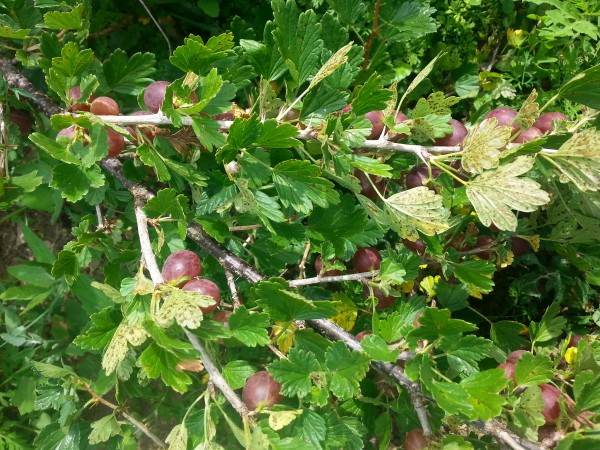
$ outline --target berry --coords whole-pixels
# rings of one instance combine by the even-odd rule
[[[531,250],[531,244],[525,239],[518,237],[514,236],[510,238],[511,250],[515,257],[521,256],[527,253]]]
[[[373,293],[374,297],[378,300],[376,307],[377,310],[385,309],[392,306],[395,302],[396,298],[392,296],[386,296],[380,289],[374,288]],[[366,299],[370,298],[370,291],[368,287],[364,285],[363,292],[364,296]]]
[[[242,400],[247,405],[248,409],[252,411],[258,408],[270,407],[283,401],[283,397],[280,392],[281,392],[282,385],[275,380],[267,371],[260,371],[251,376],[246,382],[242,394]]]
[[[497,368],[503,369],[505,373],[504,374],[507,379],[512,379],[516,387],[517,383],[516,378],[515,372],[516,374],[516,369],[515,364],[509,362],[505,362],[498,365]]]
[[[517,143],[526,143],[534,140],[543,135],[543,134],[539,129],[535,127],[530,128],[522,131],[512,142]]]
[[[144,93],[144,102],[149,110],[154,113],[156,113],[160,110],[166,94],[166,89],[171,83],[167,81],[155,81],[149,85],[146,89]]]
[[[422,429],[413,429],[406,434],[404,446],[405,450],[419,450],[426,449],[429,445],[429,440],[426,438]]]
[[[517,115],[517,111],[513,109],[509,108],[498,108],[489,112],[483,119],[488,119],[493,117],[497,119],[498,122],[498,126],[513,126],[512,134],[516,133],[519,129],[519,126],[513,123],[514,119]]]
[[[393,132],[389,132],[388,135],[388,140],[393,141],[391,142],[396,142],[402,139],[406,139],[408,137],[407,135],[402,133],[398,134]],[[395,120],[395,124],[398,124],[407,120],[408,118],[404,113],[400,112],[397,113]]]
[[[419,255],[423,255],[424,254],[426,250],[426,246],[425,242],[421,239],[417,239],[416,241],[411,241],[407,239],[403,239],[402,241],[405,247],[409,249],[410,251]]]
[[[27,111],[21,110],[11,109],[9,113],[9,120],[18,127],[22,135],[29,134],[32,130],[33,121],[31,115]]]
[[[365,114],[365,118],[371,122],[371,134],[366,138],[370,140],[374,139],[378,139],[383,131],[384,125],[383,123],[384,115],[382,111],[372,111]]]
[[[361,194],[373,201],[377,201],[379,198],[372,185],[366,177],[369,177],[379,192],[383,195],[385,192],[385,179],[378,177],[374,175],[368,175],[361,171],[355,168],[354,175],[359,179],[361,186]]]
[[[81,90],[79,86],[75,86],[70,89],[69,94],[69,103],[73,103],[70,109],[73,112],[90,112],[90,105],[85,103],[77,103],[81,98]],[[89,99],[90,102],[96,99],[96,95],[92,94]]]
[[[558,112],[550,112],[541,114],[535,122],[534,126],[538,128],[543,134],[547,134],[553,130],[552,126],[554,121],[569,121],[568,117],[562,113]]]
[[[222,323],[224,327],[229,328],[229,324],[228,320],[230,316],[232,313],[231,311],[223,310],[218,312],[212,316],[212,320],[218,321]]]
[[[97,115],[119,115],[119,107],[115,100],[109,97],[102,96],[97,98],[91,102],[90,107],[90,113]]]
[[[365,337],[365,336],[373,334],[374,333],[370,330],[367,330],[360,332],[355,336],[358,341],[362,341]]]
[[[542,396],[544,403],[544,407],[542,411],[542,414],[546,420],[546,424],[551,424],[555,423],[558,418],[560,414],[560,410],[559,399],[562,395],[561,391],[552,385],[548,384],[543,384],[539,386],[541,390]]]
[[[414,166],[408,173],[406,177],[406,185],[407,189],[411,189],[417,187],[423,186],[430,180],[429,175],[429,171],[427,165],[423,163]],[[432,166],[431,171],[432,178],[434,179],[440,176],[442,172],[438,167]]]
[[[483,248],[488,247],[495,242],[495,237],[483,235],[478,237],[475,244],[475,248]],[[487,249],[481,251],[476,254],[479,258],[487,260],[491,257],[491,250]]]
[[[369,247],[365,248],[361,248],[356,251],[353,257],[352,262],[354,268],[358,273],[365,272],[369,272],[373,270],[378,270],[382,259],[381,255],[377,249]]]
[[[434,145],[439,146],[456,146],[461,145],[468,133],[467,129],[459,120],[451,119],[449,123],[453,128],[453,132],[449,134],[442,138],[439,138],[434,141]]]
[[[156,135],[154,126],[139,126],[142,132],[152,143]],[[154,114],[150,111],[141,110],[143,111],[136,111],[128,115],[130,116],[143,116],[150,115]],[[131,134],[135,139],[136,134],[132,127],[127,127]]]
[[[317,255],[314,266],[315,266],[315,271],[322,276],[337,276],[342,274],[343,272],[340,270],[335,269],[326,271],[322,273],[321,272],[323,268],[323,261],[321,255]],[[332,263],[336,260],[328,260],[329,264],[334,264]]]
[[[195,292],[211,297],[215,300],[215,304],[207,307],[202,307],[200,308],[205,315],[215,310],[219,306],[220,302],[220,292],[219,288],[215,283],[210,280],[202,278],[195,278],[185,283],[181,290]]]
[[[528,353],[524,350],[518,350],[511,352],[505,361],[516,365],[517,361],[524,355],[522,354]]]
[[[108,158],[116,157],[125,147],[125,138],[121,135],[113,130],[107,127],[108,139],[108,146],[109,144],[108,153]]]
[[[195,253],[187,250],[179,250],[168,256],[162,268],[162,274],[163,278],[166,283],[185,277],[193,278],[197,277],[201,274],[202,266],[200,259]],[[177,286],[181,287],[185,284],[185,280]]]

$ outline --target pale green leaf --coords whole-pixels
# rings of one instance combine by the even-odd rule
[[[487,169],[491,169],[497,166],[499,161],[500,149],[506,146],[512,134],[512,127],[508,126],[498,126],[498,121],[494,118],[490,118],[485,120],[471,130],[465,138],[462,145],[463,150],[462,165],[465,170],[472,173],[479,174]]]
[[[533,167],[533,157],[522,156],[509,163],[502,165],[496,169],[485,172],[467,183],[466,193],[483,225],[490,226],[493,222],[500,230],[516,231],[517,219],[511,209],[526,212],[533,212],[540,206],[549,202],[550,198],[547,192],[543,191],[538,183],[528,178],[517,178],[528,171]]]

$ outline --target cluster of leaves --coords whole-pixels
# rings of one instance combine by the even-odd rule
[[[92,114],[43,116],[36,113],[36,132],[25,136],[10,121],[0,149],[0,207],[18,221],[31,256],[9,266],[0,291],[3,326],[0,366],[2,388],[0,444],[26,449],[28,440],[40,448],[76,448],[99,444],[115,449],[149,445],[140,434],[146,426],[173,448],[388,448],[420,424],[410,393],[369,371],[370,363],[396,363],[429,399],[426,414],[442,448],[495,448],[492,438],[454,432],[457,423],[502,418],[515,433],[536,442],[543,423],[541,385],[555,382],[565,394],[556,431],[566,435],[560,449],[597,444],[597,436],[589,432],[599,413],[600,346],[592,333],[600,323],[598,313],[600,188],[600,132],[587,125],[592,114],[586,110],[572,127],[525,145],[506,148],[512,131],[494,120],[472,121],[461,152],[430,157],[431,165],[444,173],[426,185],[406,190],[403,179],[418,160],[414,154],[448,132],[452,108],[462,98],[429,91],[436,58],[404,87],[393,86],[394,46],[405,43],[423,45],[436,28],[433,8],[414,2],[380,1],[376,13],[359,0],[327,2],[327,8],[302,8],[292,0],[272,0],[264,29],[244,34],[216,33],[207,40],[191,33],[162,64],[173,75],[161,113],[171,122],[156,139],[133,144],[117,168],[124,177],[157,193],[143,206],[152,230],[152,250],[160,262],[175,250],[186,248],[201,254],[204,273],[220,286],[227,305],[229,284],[220,263],[226,251],[249,263],[268,280],[235,280],[242,301],[224,325],[200,312],[207,300],[167,284],[155,285],[144,276],[132,193],[107,170],[107,127],[126,136],[125,128]],[[69,6],[46,2],[15,1],[2,4],[0,35],[18,49],[11,54],[58,104],[69,107],[69,88],[80,86],[83,100],[93,93],[113,96],[130,109],[143,105],[142,91],[156,73],[155,54],[113,50],[99,58],[86,43],[93,10],[86,0]],[[209,387],[195,348],[185,337],[183,326],[204,343],[230,387],[239,390],[254,372],[265,369],[282,385],[283,404],[256,413],[256,422],[241,425],[233,407]],[[381,270],[363,285],[356,280],[291,288],[288,280],[317,273],[303,264],[319,255],[343,269],[359,248],[372,246],[382,251]],[[32,209],[72,223],[72,240],[56,252],[26,223],[24,212]],[[408,135],[406,153],[368,147],[371,124],[363,115],[381,109],[395,132]],[[598,109],[598,65],[559,87],[556,97]],[[355,351],[305,326],[327,318],[348,332],[371,331]],[[20,108],[31,94],[0,79],[0,94],[9,109]],[[515,383],[496,367],[510,351],[522,348],[532,351],[517,362]],[[375,200],[363,195],[355,169],[386,181]],[[534,92],[519,108],[518,124],[530,127],[540,112]],[[199,225],[220,245],[220,255],[187,237],[189,227]],[[539,38],[569,32],[557,15],[548,14]],[[73,124],[88,131],[90,139],[54,140],[56,132]],[[510,244],[518,236],[536,249],[516,259]],[[381,21],[368,52],[352,38],[369,40],[373,14]],[[390,307],[378,309],[375,289],[396,298]],[[427,247],[423,255],[411,253],[405,244],[420,239]],[[591,334],[568,351],[566,338],[573,333]],[[395,126],[392,115],[401,107],[409,115],[406,124]],[[211,116],[232,111],[233,122],[224,127]],[[474,247],[481,234],[494,237],[483,250]],[[206,14],[219,15],[209,1],[203,7]],[[91,397],[105,406],[84,408]],[[450,165],[460,159],[460,173]]]

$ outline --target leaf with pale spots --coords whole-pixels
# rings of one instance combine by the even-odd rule
[[[400,233],[402,238],[411,238],[415,241],[418,237],[417,231],[430,236],[443,232],[449,228],[448,220],[450,212],[442,206],[443,201],[442,197],[426,187],[422,186],[395,194],[386,199],[386,209],[394,214],[399,223],[397,228]]]
[[[525,155],[507,164],[502,165],[494,170],[487,171],[467,183],[466,193],[474,208],[483,226],[489,226],[493,223],[501,230],[515,231],[517,226],[517,219],[512,210],[527,212],[535,211],[540,206],[549,202],[550,198],[547,192],[543,191],[538,183],[528,178],[517,178],[528,171],[533,167],[534,159]]]
[[[214,305],[215,301],[212,297],[203,295],[198,293],[188,292],[175,288],[171,288],[163,292],[163,298],[164,302],[156,316],[157,323],[165,328],[169,326],[175,321],[181,326],[192,329],[198,328],[203,320],[203,315],[200,307],[208,307]]]
[[[506,146],[511,136],[512,131],[512,127],[508,126],[498,126],[498,121],[494,118],[490,118],[485,120],[470,131],[463,141],[463,150],[462,165],[465,170],[472,173],[479,174],[487,169],[491,169],[497,166],[499,162],[500,149]]]
[[[102,362],[102,366],[106,374],[108,375],[114,371],[121,362],[125,359],[128,349],[128,342],[135,346],[140,345],[147,339],[147,333],[141,325],[132,325],[122,322],[118,327],[109,344],[103,356]]]
[[[279,430],[291,423],[298,415],[302,413],[302,410],[293,410],[289,411],[269,411],[269,427],[274,430]]]
[[[558,149],[557,153],[551,154],[541,154],[544,158],[555,166],[560,172],[560,181],[563,183],[571,182],[579,189],[583,191],[600,191],[600,132],[593,129],[589,129],[574,135]]]
[[[171,431],[165,440],[166,443],[169,444],[168,450],[186,450],[188,441],[188,431],[184,424],[177,424]]]
[[[519,111],[513,122],[518,125],[523,129],[527,129],[531,128],[534,124],[539,115],[539,105],[536,101],[537,97],[537,93],[535,88],[530,94]]]

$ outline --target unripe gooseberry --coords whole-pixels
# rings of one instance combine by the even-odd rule
[[[367,174],[355,168],[354,174],[360,182],[361,186],[361,194],[373,201],[377,201],[379,197],[373,186],[373,183],[380,194],[384,195],[386,186],[385,179],[371,174],[367,175]],[[371,181],[370,183],[369,178]]]
[[[418,164],[411,168],[406,177],[406,185],[407,189],[412,189],[417,187],[424,186],[430,179],[429,174],[429,170],[427,165],[423,163]],[[438,167],[432,165],[431,170],[431,174],[432,180],[440,176],[442,172]]]
[[[505,378],[514,380],[513,381],[515,386],[517,385],[516,376],[516,369],[515,364],[509,362],[505,362],[498,365],[497,368],[503,369]]]
[[[314,265],[316,273],[321,275],[322,276],[337,276],[342,274],[343,272],[341,270],[335,269],[330,270],[323,272],[322,273],[323,267],[323,261],[321,255],[317,255]],[[335,260],[329,260],[328,262],[329,264],[333,264]],[[339,259],[336,260],[339,261]]]
[[[371,122],[371,132],[367,139],[371,140],[378,139],[383,131],[384,125],[383,123],[384,115],[382,111],[371,111],[365,114],[365,118]]]
[[[523,131],[511,142],[518,143],[526,143],[534,140],[542,136],[544,134],[536,127],[532,127]]]
[[[543,384],[539,386],[541,390],[542,396],[544,403],[542,414],[546,420],[546,424],[551,424],[555,423],[558,418],[560,414],[560,407],[559,400],[562,395],[561,391],[552,385],[548,384]]]
[[[382,310],[391,307],[395,302],[396,298],[390,295],[385,295],[385,293],[379,289],[373,287],[373,295],[377,300],[376,310]],[[366,299],[370,298],[370,294],[371,292],[368,286],[363,286],[363,293]]]
[[[358,341],[362,341],[367,335],[371,335],[374,333],[370,330],[364,330],[366,331],[362,331],[356,334],[356,336],[355,336]]]
[[[278,382],[266,371],[260,371],[248,378],[243,389],[242,398],[249,410],[253,411],[258,408],[269,407],[282,402],[284,397],[281,394],[282,385]]]
[[[396,142],[400,140],[405,139],[409,136],[403,133],[399,133],[389,132],[387,137],[389,138],[387,139],[393,142]],[[397,113],[395,120],[395,124],[398,124],[407,120],[408,120],[408,118],[404,113],[400,112]]]
[[[523,350],[516,350],[512,352],[507,356],[506,362],[508,362],[516,365],[517,361],[526,353],[528,353],[527,351]]]
[[[516,110],[509,108],[496,108],[488,113],[483,119],[496,118],[498,126],[512,126],[512,134],[516,133],[519,129],[519,126],[513,122],[517,114]]]

